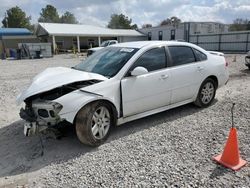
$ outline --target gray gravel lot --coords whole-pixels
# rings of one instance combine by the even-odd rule
[[[15,103],[15,98],[30,81],[32,77],[46,68],[54,66],[73,66],[81,59],[67,55],[60,55],[50,59],[11,61],[0,61],[0,183],[0,187],[14,187],[18,186],[36,187],[159,187],[250,187],[250,169],[249,165],[236,172],[229,170],[214,163],[210,158],[222,151],[228,135],[231,123],[230,109],[232,102],[236,102],[235,111],[235,123],[238,130],[238,136],[242,158],[250,162],[250,72],[244,65],[244,55],[237,55],[237,61],[233,63],[234,55],[226,55],[230,70],[230,80],[228,84],[217,91],[216,100],[210,107],[203,109],[198,108],[191,104],[180,107],[139,120],[131,122],[119,127],[115,127],[106,143],[97,148],[93,148],[82,145],[77,139],[71,126],[64,128],[64,137],[59,140],[54,139],[52,135],[43,135],[42,140],[44,147],[44,152],[42,156],[40,141],[38,136],[27,138],[23,136],[23,121],[18,117],[19,107]]]

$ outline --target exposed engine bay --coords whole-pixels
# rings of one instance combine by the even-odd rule
[[[65,120],[61,118],[60,119],[59,113],[63,107],[62,105],[58,103],[53,101],[54,100],[74,91],[91,85],[102,81],[100,80],[96,80],[92,79],[94,80],[80,81],[61,86],[48,91],[47,91],[31,96],[24,100],[25,104],[25,108],[21,108],[20,113],[20,117],[26,121],[24,131],[25,136],[30,136],[42,131],[46,130],[48,127],[52,127]]]

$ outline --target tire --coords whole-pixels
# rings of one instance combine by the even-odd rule
[[[200,107],[206,107],[210,105],[213,101],[216,94],[217,85],[215,81],[213,79],[209,78],[208,78],[202,83],[197,96],[196,101],[195,99],[194,104]]]
[[[106,103],[104,102],[98,102],[98,101],[90,104],[81,109],[78,113],[76,119],[76,133],[79,140],[84,144],[92,146],[98,146],[105,142],[108,137],[110,133],[111,128],[113,125],[113,115],[111,107]]]

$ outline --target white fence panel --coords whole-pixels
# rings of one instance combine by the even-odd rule
[[[199,46],[207,50],[216,51],[218,51],[219,47],[219,44],[217,43],[202,43],[197,45],[199,45]]]
[[[221,45],[220,50],[223,51],[233,51],[238,52],[245,51],[246,49],[246,43],[221,43]]]
[[[250,50],[250,31],[246,31],[248,32],[236,32],[220,34],[202,35],[190,35],[189,40],[189,42],[196,44],[197,44],[207,50],[211,50],[227,52],[245,52]]]
[[[221,35],[221,42],[237,42],[235,41],[240,42],[246,42],[247,40],[247,34],[227,34],[225,35]]]

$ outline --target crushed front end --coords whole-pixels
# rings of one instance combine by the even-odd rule
[[[61,104],[46,100],[38,100],[40,99],[32,101],[26,102],[25,108],[21,108],[20,113],[20,117],[26,121],[24,125],[24,132],[25,136],[29,136],[34,135],[45,130],[50,127],[56,126],[59,122],[63,121],[58,114],[62,108]]]
[[[20,109],[20,117],[25,120],[24,128],[24,132],[25,136],[31,136],[36,134],[40,132],[43,132],[49,128],[55,128],[61,122],[66,119],[61,118],[59,114],[63,107],[63,105],[54,101],[57,99],[74,91],[87,86],[100,82],[99,80],[89,80],[87,81],[81,81],[72,83],[65,85],[40,93],[33,95],[29,97],[24,100],[25,107]]]

